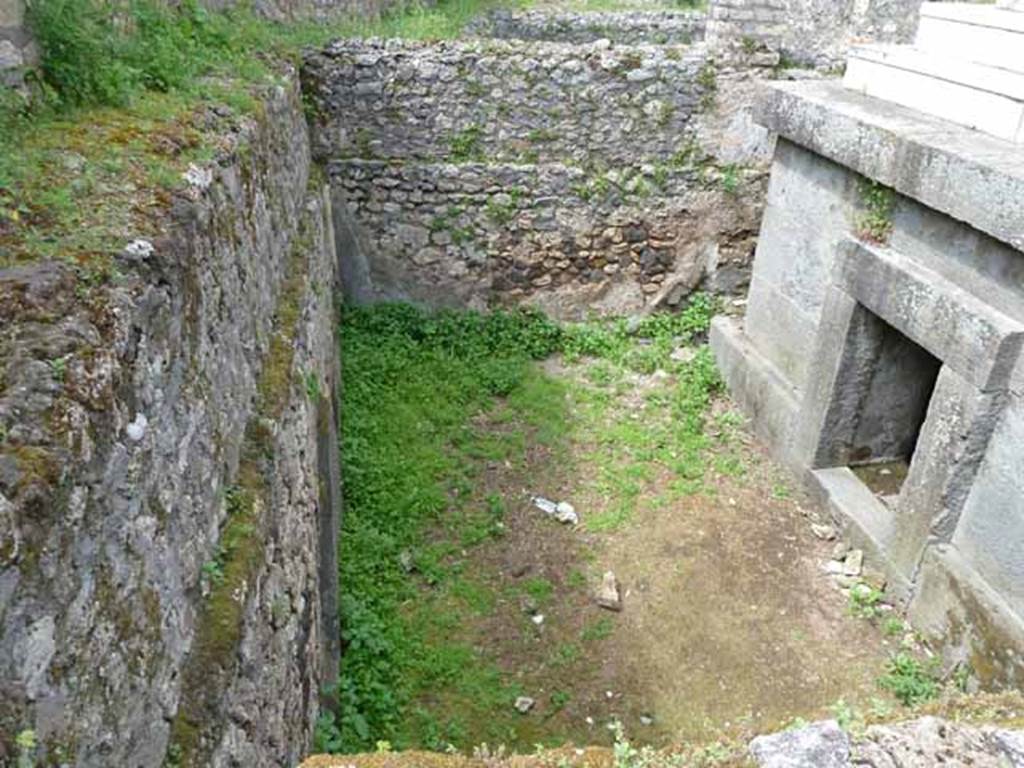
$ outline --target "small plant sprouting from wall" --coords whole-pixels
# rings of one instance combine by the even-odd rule
[[[720,181],[723,191],[732,196],[737,195],[740,189],[742,176],[741,175],[742,170],[740,165],[735,164],[728,164],[721,167],[721,179]]]
[[[19,732],[15,738],[15,744],[18,750],[17,759],[15,764],[16,768],[35,768],[36,764],[37,737],[35,731],[28,729]]]
[[[856,234],[863,239],[874,243],[883,244],[887,242],[892,230],[892,216],[895,205],[895,194],[892,189],[872,180],[863,180],[859,186],[859,194],[863,211],[857,221],[857,227]]]
[[[521,188],[513,187],[504,194],[492,196],[485,205],[484,212],[490,219],[501,225],[509,223],[515,216],[519,208],[524,193]]]
[[[483,158],[481,147],[482,129],[476,125],[470,125],[454,135],[450,141],[450,159],[457,163],[477,161]]]
[[[700,98],[700,106],[702,110],[708,110],[714,107],[718,88],[717,77],[717,69],[715,65],[712,61],[707,61],[701,69],[697,77],[697,83],[702,89],[702,94]]]

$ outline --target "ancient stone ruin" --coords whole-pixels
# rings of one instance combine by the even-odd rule
[[[25,767],[18,735],[30,732],[39,766],[296,766],[310,754],[318,715],[335,706],[341,649],[338,568],[344,485],[338,454],[344,351],[339,351],[338,306],[397,301],[483,311],[529,307],[563,322],[614,315],[630,328],[707,293],[722,309],[709,341],[729,392],[773,457],[809,489],[821,519],[816,535],[860,554],[948,674],[970,670],[964,688],[1004,692],[1024,684],[1024,261],[1024,4],[923,3],[919,0],[710,0],[705,8],[669,9],[630,2],[600,12],[560,6],[482,11],[456,39],[441,42],[347,37],[306,52],[253,92],[258,106],[243,117],[209,108],[201,120],[218,138],[212,160],[187,167],[151,230],[122,234],[108,275],[83,279],[84,261],[0,259],[0,765]],[[925,719],[857,731],[830,721],[757,738],[745,754],[759,766],[924,766],[954,754],[977,765],[1024,766],[1024,740],[1013,728]],[[0,0],[0,88],[28,94],[41,58],[18,0]],[[376,2],[256,2],[263,18],[328,22],[387,10]],[[0,175],[0,248],[6,248],[6,200]],[[310,766],[354,765],[344,757],[311,759]]]
[[[854,47],[844,81],[771,85],[759,105],[758,120],[779,136],[746,315],[743,320],[719,319],[712,343],[733,393],[780,458],[805,475],[820,499],[884,569],[909,609],[913,623],[943,649],[948,663],[969,660],[989,684],[1019,685],[1024,644],[1020,474],[1022,297],[1018,276],[1024,233],[1021,149],[1024,19],[1017,9],[950,3],[924,4],[915,44]]]

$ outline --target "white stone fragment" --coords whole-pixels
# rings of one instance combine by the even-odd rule
[[[561,523],[574,525],[579,523],[579,517],[573,506],[569,502],[562,501],[557,504],[555,512],[556,519]]]
[[[188,184],[193,188],[204,192],[212,183],[213,177],[212,170],[207,168],[200,168],[194,164],[190,164],[187,170],[183,173],[183,177]]]
[[[148,425],[148,418],[141,412],[136,415],[136,419],[126,427],[126,432],[128,437],[132,442],[139,443],[145,436]]]
[[[515,701],[515,709],[521,714],[527,714],[535,705],[535,700],[532,698],[524,696],[520,696]]]
[[[135,239],[125,247],[125,253],[132,258],[143,259],[149,258],[155,252],[155,248],[150,241],[143,239]]]
[[[603,576],[602,581],[596,596],[596,602],[603,608],[617,612],[622,610],[622,603],[619,585],[616,577],[613,571],[607,571]]]

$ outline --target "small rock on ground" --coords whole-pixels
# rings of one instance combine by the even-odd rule
[[[811,527],[813,534],[818,538],[822,540],[829,541],[834,540],[838,534],[834,526],[825,524],[813,523]]]
[[[596,600],[599,606],[612,611],[622,611],[622,604],[619,584],[613,571],[607,571],[604,575],[599,589],[596,596]]]
[[[555,516],[558,521],[567,524],[575,525],[579,523],[579,517],[573,506],[569,502],[562,501],[557,504],[555,512]]]
[[[527,714],[535,705],[535,700],[529,697],[521,696],[516,699],[514,705],[516,710],[521,714]]]
[[[843,574],[847,576],[855,577],[860,575],[863,569],[863,562],[864,556],[862,550],[854,549],[849,552],[843,562]]]

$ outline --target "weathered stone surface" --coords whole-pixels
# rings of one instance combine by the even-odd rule
[[[757,120],[793,142],[858,173],[875,180],[928,207],[960,221],[970,222],[977,229],[1019,250],[1024,249],[1024,210],[1000,202],[1024,196],[1024,159],[1014,145],[950,123],[852,92],[831,81],[792,83],[779,83],[768,86],[756,110]],[[821,129],[827,121],[829,130]]]
[[[620,585],[613,571],[607,571],[604,575],[595,596],[596,601],[598,605],[605,609],[617,612],[621,611],[623,607]]]
[[[874,726],[868,729],[863,739],[855,743],[852,752],[852,765],[867,768],[932,768],[939,765],[955,768],[1002,768],[1020,765],[1019,754],[1013,755],[1013,739],[1019,735],[1004,731],[974,728],[932,717],[926,717],[915,721],[891,726]]]
[[[908,42],[913,35],[921,0],[711,0],[706,37],[715,45],[759,43],[782,52],[789,61],[823,67],[841,65],[846,51],[853,41]]]
[[[756,738],[749,745],[750,753],[760,768],[849,768],[850,740],[836,722],[830,720],[793,730]]]
[[[542,165],[393,163],[352,159],[329,161],[327,172],[358,233],[348,242],[346,261],[362,263],[345,283],[348,296],[361,301],[401,297],[431,304],[474,306],[533,303],[557,317],[578,319],[593,311],[628,314],[658,305],[660,286],[677,280],[676,305],[697,286],[713,284],[716,274],[729,270],[735,277],[725,285],[740,291],[753,248],[751,236],[760,212],[762,177],[755,171],[741,177],[738,188],[729,194],[691,169],[673,169],[618,177],[618,183],[563,164]],[[644,284],[656,287],[653,295],[640,292]],[[641,183],[646,192],[629,191]]]
[[[193,200],[180,199],[145,258],[125,256],[118,282],[93,286],[64,263],[42,263],[0,271],[0,617],[0,763],[12,756],[12,738],[23,729],[35,730],[47,758],[76,765],[160,766],[172,741],[183,765],[294,765],[309,746],[320,684],[333,675],[336,504],[328,464],[336,445],[332,393],[337,382],[332,291],[336,267],[322,183],[311,182],[305,120],[294,79],[267,90],[262,116],[235,135],[247,152],[227,151],[213,167],[210,185]],[[316,403],[298,381],[300,370],[318,378],[326,398]]]
[[[637,162],[641,158],[668,160],[685,144],[690,122],[704,98],[713,95],[716,70],[706,50],[642,46],[579,45],[496,40],[456,41],[432,45],[400,40],[372,41],[344,40],[306,57],[303,72],[304,87],[315,110],[315,155],[324,159],[356,156],[360,158],[457,160],[478,159],[526,163],[548,160],[601,161],[606,165]]]
[[[911,622],[942,649],[947,666],[965,662],[986,685],[1018,685],[1024,670],[1019,509],[1021,467],[1017,424],[1022,363],[1024,220],[1016,200],[1024,194],[1024,166],[1011,144],[822,82],[772,85],[758,108],[758,118],[780,135],[744,325],[717,329],[712,338],[731,388],[781,458],[799,470],[873,568],[883,568],[896,601],[911,601]],[[852,465],[904,460],[909,466],[898,492],[876,492],[849,469]]]

